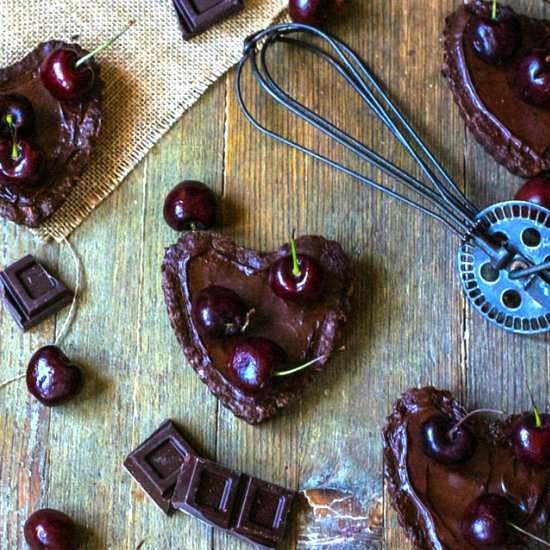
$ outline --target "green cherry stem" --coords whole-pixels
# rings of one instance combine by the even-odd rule
[[[293,369],[285,371],[279,371],[274,373],[273,376],[282,377],[295,374],[310,367],[311,366],[321,361],[330,357],[334,352],[322,355],[308,362]],[[337,352],[341,352],[345,351],[346,347],[342,347],[334,351]]]
[[[527,537],[541,544],[546,547],[550,548],[550,542],[546,541],[527,531],[526,531],[518,526],[512,522],[508,521],[507,524],[515,530]]]
[[[301,277],[301,272],[299,266],[298,257],[295,239],[295,230],[293,230],[290,242],[291,251],[293,266],[292,272],[295,277]]]
[[[528,382],[526,382],[527,390],[531,400],[533,408],[533,412],[535,420],[535,427],[538,429],[542,428],[543,422],[542,424],[542,419],[534,398],[532,391]]]
[[[116,35],[109,39],[99,46],[87,54],[82,57],[75,63],[75,67],[78,68],[104,50],[108,48],[124,34],[135,24],[135,20],[131,20],[125,28]]]
[[[5,118],[7,124],[10,130],[12,142],[12,146],[11,157],[14,161],[18,159],[19,155],[17,144],[17,129],[14,124],[13,115],[8,113]]]
[[[495,20],[497,19],[497,0],[493,0],[492,9],[492,19]]]

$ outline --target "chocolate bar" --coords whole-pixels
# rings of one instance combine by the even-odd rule
[[[175,508],[214,526],[225,530],[242,540],[253,544],[258,548],[277,548],[283,541],[293,500],[295,496],[294,492],[221,466],[213,462],[197,456],[189,455],[182,466],[172,499],[172,504]]]
[[[243,4],[242,0],[173,0],[179,18],[184,40],[189,39],[217,24],[227,17],[239,11],[243,8]]]
[[[171,504],[171,498],[175,488],[180,468],[184,463],[185,459],[196,452],[192,447],[181,435],[172,421],[167,420],[145,441],[126,458],[124,466],[145,491],[164,513],[170,515],[174,510]]]
[[[0,284],[4,306],[13,318],[19,327],[26,331],[71,303],[73,295],[60,281],[53,276],[30,254],[4,269],[0,274]]]

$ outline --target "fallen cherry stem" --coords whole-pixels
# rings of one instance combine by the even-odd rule
[[[492,19],[495,20],[497,19],[497,0],[493,0],[492,11]]]
[[[526,531],[518,526],[512,522],[508,521],[508,525],[518,532],[547,547],[550,548],[550,542],[546,541],[527,531]]]
[[[75,67],[78,68],[92,58],[110,46],[124,34],[135,24],[135,20],[132,20],[125,28],[116,35],[109,39],[99,46],[81,58],[75,63]]]
[[[16,382],[22,379],[26,376],[26,373],[23,373],[2,383],[0,383],[0,390],[15,382]]]
[[[346,350],[345,346],[343,346],[331,353],[322,355],[308,362],[293,369],[285,371],[279,371],[274,373],[273,376],[281,377],[291,375],[301,371],[321,361],[330,357],[333,353],[338,352],[342,352]]]

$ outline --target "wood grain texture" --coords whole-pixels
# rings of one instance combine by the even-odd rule
[[[550,354],[547,337],[529,338],[509,335],[490,326],[465,304],[454,265],[458,241],[439,225],[333,171],[259,135],[242,117],[233,94],[233,72],[215,85],[169,133],[125,183],[72,237],[87,273],[76,321],[63,344],[67,353],[84,366],[87,382],[82,398],[65,407],[48,411],[29,398],[22,381],[0,391],[0,550],[23,549],[22,525],[30,512],[48,505],[69,512],[85,529],[83,547],[92,550],[141,548],[159,550],[244,550],[246,546],[183,515],[165,519],[121,467],[124,457],[166,418],[175,418],[205,455],[256,476],[297,489],[323,487],[353,492],[366,509],[384,497],[385,539],[359,548],[409,549],[384,492],[380,429],[393,401],[408,387],[431,384],[451,390],[469,406],[501,407],[512,412],[528,406],[523,379],[529,378],[541,407],[549,407]],[[354,314],[349,326],[346,352],[335,357],[321,379],[279,417],[259,427],[250,427],[220,406],[187,365],[169,325],[160,288],[160,264],[164,248],[178,238],[160,218],[164,196],[181,178],[204,180],[222,196],[224,232],[247,246],[271,250],[286,241],[293,227],[301,234],[318,233],[340,241],[356,266]],[[330,30],[350,43],[365,59],[455,179],[480,206],[511,196],[519,181],[500,168],[469,138],[441,74],[440,36],[445,15],[458,6],[458,0],[349,0],[350,17],[334,23]],[[400,165],[416,173],[414,165],[363,105],[321,64],[283,48],[273,53],[274,71],[299,97]],[[34,349],[54,338],[67,312],[22,336],[3,310],[0,314],[0,382],[23,370]],[[372,176],[378,174],[271,104],[252,86],[246,86],[261,118],[307,144]],[[1,223],[0,266],[33,251],[69,283],[75,280],[69,250],[52,245],[38,247],[25,230]],[[550,8],[535,0],[511,0],[515,9],[550,18]],[[299,548],[301,527],[294,524],[284,549]]]

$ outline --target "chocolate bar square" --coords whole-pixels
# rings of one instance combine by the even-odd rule
[[[170,514],[174,511],[170,501],[175,488],[179,472],[187,457],[197,454],[191,446],[181,435],[172,421],[167,420],[144,442],[131,453],[125,460],[124,465],[127,470],[165,514]]]
[[[249,478],[246,486],[240,511],[234,528],[237,533],[263,544],[279,544],[284,537],[288,519],[295,493],[280,487],[255,478]]]
[[[243,4],[242,0],[173,0],[177,11],[184,39],[189,39],[206,30],[212,27],[227,17],[239,11],[243,8]]]
[[[172,498],[172,502],[175,507],[184,511],[197,511],[201,519],[224,529],[229,529],[236,499],[238,494],[241,477],[240,473],[223,467],[213,462],[197,457],[190,457],[182,468],[176,489]]]
[[[35,326],[48,317],[56,313],[72,302],[73,295],[60,281],[53,276],[30,254],[4,269],[0,274],[0,282],[4,306],[19,326],[25,331]]]

